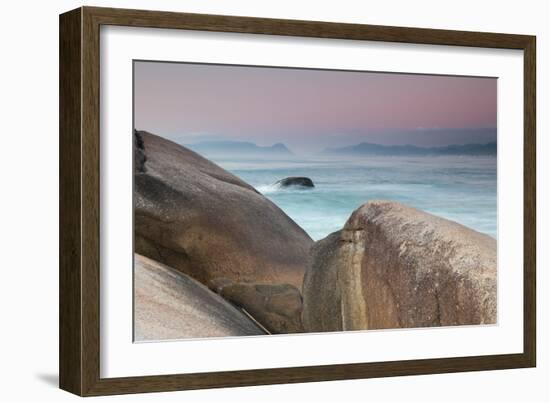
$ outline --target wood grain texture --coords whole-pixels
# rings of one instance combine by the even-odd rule
[[[535,37],[530,37],[524,49],[524,350],[525,360],[529,362],[530,366],[536,366],[536,41]]]
[[[81,353],[83,348],[81,337],[82,333],[81,288],[82,273],[80,264],[81,254],[81,188],[80,162],[81,156],[81,112],[82,108],[80,92],[81,76],[81,42],[80,38],[81,10],[78,9],[60,16],[59,89],[60,94],[59,115],[60,136],[59,141],[60,190],[59,221],[60,230],[59,249],[60,272],[59,277],[59,325],[60,329],[59,352],[60,387],[76,394],[81,394],[82,360]]]
[[[536,50],[534,36],[350,24],[148,11],[84,7],[60,15],[60,388],[82,396],[269,384],[334,380],[531,367],[536,364],[535,277],[536,164],[535,123],[536,104],[535,83]],[[99,34],[101,25],[113,25],[327,38],[514,49],[524,50],[524,199],[524,353],[518,354],[335,365],[121,378],[100,378],[99,233],[99,158],[100,152],[99,115]]]

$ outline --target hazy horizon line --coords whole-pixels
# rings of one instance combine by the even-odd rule
[[[328,148],[337,148],[357,145],[363,143],[370,143],[385,146],[412,146],[425,148],[442,147],[456,145],[479,144],[487,144],[497,141],[497,127],[481,127],[477,128],[430,128],[373,130],[367,133],[360,131],[341,133],[326,134],[312,145],[310,141],[300,142],[300,137],[282,133],[280,137],[270,136],[262,141],[257,141],[262,139],[256,135],[252,138],[245,135],[234,136],[209,133],[162,133],[158,131],[143,129],[150,132],[182,145],[196,145],[209,143],[232,142],[249,143],[261,147],[271,147],[277,144],[282,144],[292,151],[299,151],[307,154],[324,151]],[[433,135],[439,131],[438,142],[433,141]],[[430,137],[430,141],[426,141],[426,137]]]

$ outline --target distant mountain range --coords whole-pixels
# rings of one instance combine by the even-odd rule
[[[328,155],[373,155],[390,156],[413,155],[424,156],[435,155],[474,155],[481,156],[497,154],[497,142],[491,142],[484,144],[474,144],[454,145],[431,147],[422,147],[411,145],[386,145],[365,142],[355,145],[338,148],[327,148],[321,154]]]
[[[284,144],[278,143],[271,146],[259,146],[251,142],[233,141],[206,141],[193,144],[186,144],[185,146],[198,153],[208,155],[244,156],[259,156],[282,157],[292,156],[293,154]]]

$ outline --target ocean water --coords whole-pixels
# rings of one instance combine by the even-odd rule
[[[449,156],[405,157],[369,157],[307,158],[281,161],[257,160],[213,159],[216,163],[253,186],[277,205],[310,235],[314,240],[318,240],[341,228],[354,210],[369,200],[381,199],[398,201],[433,214],[455,221],[496,238],[497,228],[497,166],[495,157]],[[290,176],[308,176],[316,184],[314,189],[286,188],[282,189],[274,185],[275,181]]]

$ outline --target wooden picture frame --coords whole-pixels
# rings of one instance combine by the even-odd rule
[[[536,44],[534,36],[319,22],[101,8],[82,7],[60,15],[60,340],[60,388],[78,395],[85,396],[148,392],[335,380],[533,367],[536,363],[536,290],[535,286],[536,246],[536,149],[535,141],[536,85]],[[113,378],[100,378],[99,252],[100,238],[99,110],[100,29],[102,25],[160,28],[343,39],[524,50],[524,259],[523,354],[512,354],[335,365],[245,370],[220,372]]]

